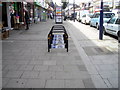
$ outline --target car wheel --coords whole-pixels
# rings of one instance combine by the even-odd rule
[[[106,35],[107,34],[105,28],[103,26],[103,34]]]
[[[91,21],[90,23],[90,27],[92,27]]]
[[[85,20],[85,25],[87,25],[86,21]]]
[[[99,25],[97,23],[96,26],[97,30],[99,30]]]
[[[118,37],[120,37],[120,31],[118,31]]]
[[[118,31],[118,41],[120,44],[120,31]]]

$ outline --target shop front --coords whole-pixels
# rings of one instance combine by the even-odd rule
[[[30,18],[30,23],[32,24],[34,21],[34,2],[30,1],[32,2],[27,2],[26,8],[27,8]]]
[[[41,21],[41,11],[40,2],[36,2],[38,1],[34,2],[35,7],[34,8],[34,22],[37,23]]]
[[[23,20],[23,6],[21,2],[2,2],[3,6],[2,4],[2,20],[4,24],[4,27],[7,27],[15,29],[19,29],[19,25],[20,25],[22,21],[23,23],[24,18]]]
[[[44,1],[46,0],[36,0],[35,5],[35,21],[39,22],[40,21],[46,21],[47,19],[47,14],[48,4]]]
[[[1,33],[1,39],[3,39],[8,38],[9,34],[9,32],[11,29],[11,10],[9,6],[12,4],[9,2],[2,2],[2,13],[1,26],[1,30],[2,28]]]

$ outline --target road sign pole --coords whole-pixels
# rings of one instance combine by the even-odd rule
[[[100,17],[100,22],[99,35],[99,39],[102,40],[103,38],[103,0],[101,0],[101,4]]]

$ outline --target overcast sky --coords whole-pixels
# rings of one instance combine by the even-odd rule
[[[88,2],[92,0],[75,0],[76,5],[77,4],[81,2]],[[60,4],[61,2],[61,0],[53,0],[54,4],[56,1],[56,4]],[[73,3],[74,0],[69,0],[70,3]]]

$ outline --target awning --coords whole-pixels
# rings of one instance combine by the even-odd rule
[[[53,11],[55,10],[51,7],[49,7],[48,10]]]

